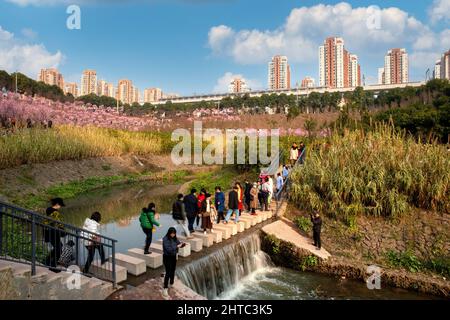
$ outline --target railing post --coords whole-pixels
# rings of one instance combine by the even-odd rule
[[[5,207],[1,206],[0,207],[0,256],[3,255],[3,208]]]
[[[115,252],[115,242],[113,239],[112,244],[112,262],[111,260],[112,266],[112,273],[113,287],[115,288],[117,287],[116,274],[116,269]]]
[[[80,232],[78,229],[76,232],[76,238],[75,245],[76,243],[75,252],[75,258],[76,260],[75,259],[77,266],[80,263],[79,258],[79,241],[80,243],[79,238]]]
[[[36,219],[35,215],[32,215],[31,218],[32,223],[31,228],[31,274],[32,276],[36,275]]]

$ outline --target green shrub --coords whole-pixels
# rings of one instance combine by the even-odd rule
[[[409,250],[404,252],[396,252],[392,250],[387,252],[387,259],[390,265],[394,267],[398,267],[406,269],[411,272],[418,272],[422,270],[423,265],[421,261]]]
[[[307,269],[305,268],[317,266],[319,263],[318,257],[313,255],[309,255],[305,257],[302,260],[300,267],[301,270],[304,271]]]
[[[306,217],[300,216],[294,219],[295,224],[297,225],[299,229],[305,232],[310,232],[312,229],[312,223],[310,219]]]

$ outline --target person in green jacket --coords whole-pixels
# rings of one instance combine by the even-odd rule
[[[160,226],[160,224],[155,218],[156,211],[156,207],[154,203],[150,203],[148,207],[147,208],[143,208],[139,219],[142,229],[146,236],[144,251],[144,254],[152,254],[149,250],[152,240],[152,235],[154,226]]]

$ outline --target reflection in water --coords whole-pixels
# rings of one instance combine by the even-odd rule
[[[407,291],[389,288],[378,290],[368,290],[364,283],[348,280],[343,281],[335,278],[319,274],[299,272],[287,269],[273,267],[270,262],[260,250],[259,239],[255,234],[248,239],[244,239],[216,251],[211,256],[200,259],[179,270],[178,274],[188,286],[212,298],[240,300],[281,299],[420,299],[434,298]],[[160,219],[161,227],[157,229],[153,236],[153,243],[163,237],[169,228],[175,224],[170,214],[171,205],[176,197],[178,186],[151,185],[147,183],[143,183],[103,189],[66,201],[67,206],[63,211],[65,221],[81,227],[86,217],[90,217],[92,212],[99,211],[102,215],[101,234],[118,240],[115,251],[126,253],[129,248],[144,247],[145,236],[140,227],[139,216],[142,208],[152,201],[156,204]]]
[[[102,215],[102,224],[100,232],[104,235],[112,238],[118,240],[116,248],[117,252],[125,252],[129,249],[135,247],[143,247],[145,236],[140,226],[139,218],[142,208],[147,206],[151,201],[156,204],[157,212],[162,214],[160,216],[161,227],[156,230],[153,237],[153,242],[163,237],[169,227],[175,225],[170,214],[164,214],[170,212],[172,204],[176,196],[179,185],[152,185],[148,183],[127,185],[98,190],[66,201],[67,207],[63,209],[65,222],[81,227],[85,219],[90,216],[92,212],[99,211]]]

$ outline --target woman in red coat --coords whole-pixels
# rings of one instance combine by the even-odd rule
[[[238,182],[237,181],[236,185],[238,188],[238,206],[239,212],[240,214],[243,210],[243,203],[244,191],[240,183]]]

